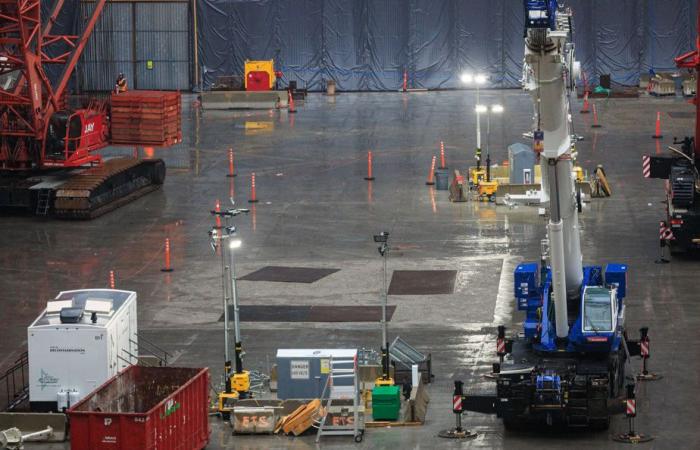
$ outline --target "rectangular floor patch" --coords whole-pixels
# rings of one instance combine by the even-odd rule
[[[381,318],[381,306],[330,306],[292,305],[241,305],[239,309],[241,322],[379,322]],[[387,305],[387,321],[390,321],[396,308],[396,305]],[[231,306],[228,313],[233,320],[233,310]],[[223,313],[219,320],[223,322]]]
[[[388,293],[391,295],[424,295],[447,294],[453,294],[457,270],[395,270],[393,273]]]
[[[294,283],[312,283],[340,270],[338,269],[297,267],[277,266],[267,266],[239,278],[240,280],[253,281],[285,282]]]
[[[670,111],[672,112],[668,112],[669,117],[676,119],[685,119],[694,118],[695,116],[695,112],[687,111]]]

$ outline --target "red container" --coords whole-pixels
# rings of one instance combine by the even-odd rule
[[[208,369],[162,367],[147,367],[132,365],[109,380],[69,410],[71,450],[200,450],[208,444],[210,431],[208,421],[209,396],[208,398],[209,376]]]

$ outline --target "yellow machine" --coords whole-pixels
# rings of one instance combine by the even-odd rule
[[[246,60],[244,68],[244,83],[246,91],[266,91],[273,90],[277,78],[277,74],[274,70],[274,60],[266,60],[252,61]]]
[[[474,168],[471,169],[470,179],[473,186],[478,186],[486,177],[486,171],[484,167],[478,169]]]
[[[498,188],[498,181],[488,181],[482,180],[478,185],[478,190],[479,196],[483,198],[485,197],[487,198],[495,195]]]
[[[218,410],[224,417],[229,415],[233,409],[236,401],[240,399],[250,398],[251,396],[249,391],[250,387],[250,376],[249,371],[242,370],[240,373],[232,372],[226,383],[226,389],[218,394]],[[231,366],[228,362],[225,368],[227,373],[230,373]]]
[[[577,165],[573,167],[576,179],[576,182],[580,182],[579,183],[584,181],[584,173],[583,168]]]
[[[375,380],[375,386],[392,386],[395,384],[393,378],[386,378],[380,377]]]

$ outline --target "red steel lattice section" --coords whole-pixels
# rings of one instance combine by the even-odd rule
[[[44,166],[45,157],[45,143],[50,117],[60,108],[59,103],[65,91],[71,75],[89,37],[104,7],[105,0],[98,0],[81,36],[51,34],[52,28],[64,5],[64,0],[56,0],[50,17],[42,24],[40,0],[0,0],[0,169],[25,169]],[[65,66],[56,80],[50,81],[44,69],[44,64],[61,64]]]

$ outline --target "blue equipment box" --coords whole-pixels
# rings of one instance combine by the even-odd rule
[[[605,283],[609,285],[617,284],[617,295],[618,299],[623,299],[626,294],[627,274],[628,266],[625,264],[608,264],[606,268],[605,275]]]

